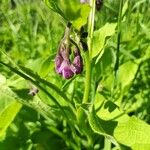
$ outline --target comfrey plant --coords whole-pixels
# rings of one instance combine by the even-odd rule
[[[44,60],[39,70],[39,59],[37,64],[34,57],[32,62],[28,62],[22,66],[15,62],[11,58],[8,54],[0,49],[3,57],[1,57],[4,61],[0,61],[4,75],[0,75],[0,105],[7,105],[3,108],[0,107],[0,140],[5,138],[6,130],[13,120],[19,111],[23,110],[19,119],[16,119],[17,123],[11,126],[13,137],[16,136],[15,143],[22,134],[22,127],[26,129],[23,135],[29,134],[25,138],[25,149],[39,149],[48,150],[52,149],[57,150],[61,149],[82,150],[98,150],[102,149],[113,150],[131,149],[136,150],[150,150],[150,126],[136,117],[129,116],[128,113],[133,113],[135,108],[142,108],[136,103],[130,110],[126,104],[127,95],[130,89],[132,90],[128,97],[133,97],[133,91],[132,83],[136,78],[137,73],[142,63],[149,58],[150,47],[146,48],[146,43],[144,42],[144,46],[145,53],[139,58],[125,49],[129,39],[122,41],[123,35],[126,35],[126,30],[123,34],[122,28],[131,21],[125,15],[134,16],[127,13],[128,5],[132,8],[133,3],[128,0],[122,0],[116,1],[104,0],[44,0],[43,6],[44,10],[42,11],[35,0],[35,7],[42,17],[35,20],[34,31],[39,32],[38,27],[44,21],[40,35],[45,34],[46,38],[50,27],[53,31],[56,26],[56,34],[59,34],[57,28],[61,29],[63,37],[49,38],[50,42],[53,38],[52,45],[48,42],[48,56],[50,48],[53,44],[57,51],[51,51],[53,54]],[[15,42],[18,37],[17,32],[21,29],[14,30],[14,24],[9,19],[10,14],[2,18],[7,18],[7,23],[3,25],[10,23],[15,38],[16,34]],[[29,50],[34,49],[37,51],[37,45],[32,43],[37,42],[36,34],[34,34]],[[134,42],[138,40],[141,42],[141,35],[143,35],[146,28],[142,23],[140,18],[140,25],[144,28],[138,38],[134,38]],[[25,122],[21,116],[27,113],[28,118],[34,117],[28,124],[25,116]],[[133,50],[137,49],[137,45],[131,42],[129,48]],[[20,42],[21,44],[32,39],[30,31],[28,35],[28,39]],[[132,23],[135,22],[137,27],[137,16],[139,16],[140,9],[138,9],[135,19]],[[134,96],[141,101],[141,91]],[[49,16],[44,18],[45,11],[50,11]],[[25,109],[23,105],[30,107],[31,112]],[[22,124],[20,133],[16,127]],[[110,8],[112,3],[116,4],[114,8]],[[38,17],[40,15],[34,15],[35,9],[31,15]],[[52,19],[54,12],[58,16]],[[32,23],[27,27],[31,29],[31,24],[34,24],[32,19]],[[33,109],[37,111],[33,117]],[[29,66],[34,65],[30,69],[24,66]],[[62,26],[57,26],[61,20]],[[33,69],[38,65],[38,71]],[[135,12],[137,5],[132,9]],[[16,8],[20,8],[16,2]],[[114,16],[110,18],[112,11]],[[3,67],[8,68],[7,72]],[[42,55],[40,60],[46,55]],[[7,79],[3,76],[7,74]],[[43,117],[39,118],[39,113]],[[22,139],[20,144],[16,145],[22,145]],[[43,46],[41,51],[46,47]],[[31,17],[23,17],[26,19]],[[54,21],[54,25],[50,24]],[[3,99],[5,103],[1,103]],[[144,115],[140,112],[140,116]],[[8,137],[8,141],[12,142]],[[55,18],[58,21],[55,23]],[[1,148],[4,149],[11,149],[9,148]],[[142,11],[147,8],[146,6]],[[40,23],[37,22],[41,19]],[[45,24],[47,25],[45,30]]]

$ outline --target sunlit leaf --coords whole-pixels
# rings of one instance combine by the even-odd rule
[[[0,76],[0,86],[6,83],[6,80],[5,75],[4,77],[1,73]]]
[[[56,0],[44,0],[44,1],[48,7],[56,13],[58,14],[66,20],[67,19],[64,14],[55,1]]]
[[[75,17],[76,15],[76,19],[71,21],[74,27],[79,30],[81,27],[87,23],[87,19],[90,11],[90,9],[89,5],[81,5],[78,10],[78,13],[77,11]]]
[[[6,131],[8,127],[14,119],[17,114],[21,108],[22,106],[23,105],[15,101],[14,101],[10,104],[9,104],[7,108],[3,110],[0,114],[0,139],[3,139],[5,137]]]
[[[140,120],[135,117],[130,117],[126,122],[122,123],[118,123],[118,125],[116,129],[114,131],[114,135],[118,142],[131,147],[134,150],[149,150],[150,148],[150,126],[144,122]]]
[[[13,101],[12,98],[11,98],[7,95],[3,92],[5,91],[0,91],[0,113]],[[2,90],[1,87],[0,90]]]
[[[81,27],[82,26],[86,24],[87,23],[87,19],[90,11],[90,7],[89,4],[80,4],[79,1],[75,0],[73,1],[69,0],[65,0],[64,2],[63,0],[61,4],[60,4],[65,15],[68,20],[72,23],[75,28],[79,30]]]
[[[66,21],[70,21],[72,23],[75,28],[79,30],[81,27],[87,23],[87,18],[89,14],[90,10],[90,6],[87,4],[81,4],[77,1],[73,1],[67,0],[61,2],[61,0],[58,4],[53,0],[44,0],[44,2],[48,5],[50,9],[54,11],[56,13],[63,17]]]
[[[123,88],[128,85],[131,84],[131,83],[135,77],[136,74],[138,69],[138,64],[137,64],[133,62],[129,61],[123,64],[119,67],[118,78],[118,82],[120,82],[122,86],[122,88]]]
[[[106,101],[102,106],[96,113],[94,109],[93,110],[89,115],[89,122],[93,131],[104,136],[109,137],[112,142],[115,142],[115,140],[119,143],[130,147],[134,150],[149,150],[150,146],[150,138],[149,140],[150,132],[150,126],[144,122],[135,117],[130,117],[126,114],[119,110],[119,109],[115,104],[110,101]]]
[[[112,36],[115,32],[115,29],[117,24],[115,23],[106,23],[103,27],[98,30],[94,32],[93,40],[92,51],[92,58],[93,58],[99,54],[103,48],[105,44],[106,37]]]
[[[128,8],[128,0],[126,0],[126,1],[123,7],[122,12],[122,16],[125,15],[126,12]]]

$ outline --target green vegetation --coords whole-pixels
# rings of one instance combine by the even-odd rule
[[[82,3],[78,0],[0,0],[0,150],[85,150],[150,150],[150,83],[150,0],[103,0],[102,6],[97,6],[99,0],[90,0],[90,2]],[[61,53],[62,59],[65,60],[65,64],[56,70],[56,58],[59,48],[62,48]],[[75,47],[80,55],[79,60],[75,60],[76,54]],[[68,74],[68,67],[73,75]],[[68,30],[67,24],[71,23]]]

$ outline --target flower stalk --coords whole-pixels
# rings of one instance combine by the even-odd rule
[[[92,53],[92,44],[93,40],[94,24],[95,8],[95,0],[90,0],[90,4],[91,8],[88,20],[88,49],[85,53],[85,68],[86,72],[85,77],[85,85],[84,83],[85,87],[84,92],[82,103],[83,104],[88,103],[89,101],[90,94],[91,82],[91,69]],[[83,110],[80,106],[77,112],[78,124],[79,122],[80,129],[83,133],[84,134],[87,136],[88,143],[87,148],[91,149],[93,144],[93,140],[88,129],[89,129],[88,123],[87,125],[85,122],[85,118],[86,118],[84,110]]]

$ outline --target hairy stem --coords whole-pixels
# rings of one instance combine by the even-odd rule
[[[88,23],[88,51],[85,52],[85,67],[86,71],[85,80],[85,84],[84,84],[85,86],[83,98],[82,103],[87,103],[89,100],[91,84],[91,60],[92,56],[91,58],[92,52],[92,42],[94,26],[95,7],[95,0],[90,0],[91,11],[90,11]],[[87,136],[88,143],[87,148],[91,149],[93,142],[93,140],[88,129],[89,129],[89,127],[85,122],[85,115],[84,110],[80,107],[78,110],[78,120],[81,131]]]
[[[123,0],[120,0],[119,8],[118,21],[117,37],[117,48],[116,57],[116,61],[114,69],[115,73],[114,71],[115,75],[115,79],[117,76],[117,74],[119,66],[119,57],[120,47],[121,33],[121,24],[122,14]]]
[[[92,40],[93,36],[94,24],[95,8],[95,0],[91,0],[90,3],[91,9],[88,22],[88,50],[85,55],[85,59],[86,67],[85,65],[86,70],[85,83],[85,87],[83,99],[82,103],[84,103],[88,102],[90,91],[91,75],[91,63],[92,47]]]
[[[85,87],[83,99],[82,103],[87,103],[89,99],[90,90],[91,76],[91,63],[90,59],[89,52],[86,52],[85,57],[85,61],[86,65],[85,66],[86,70],[85,81]]]
[[[122,13],[123,4],[123,0],[120,0],[119,5],[119,10],[118,19],[117,34],[117,44],[116,57],[116,61],[114,67],[114,78],[112,87],[111,92],[111,98],[113,101],[114,90],[117,84],[118,84],[117,80],[118,82],[117,76],[118,78],[119,61],[119,57],[120,49],[121,35],[121,27]]]

